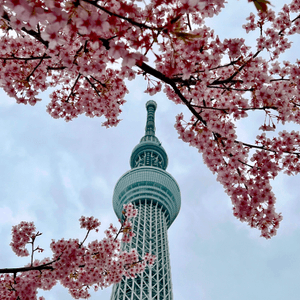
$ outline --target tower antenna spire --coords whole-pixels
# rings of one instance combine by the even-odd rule
[[[147,115],[145,131],[145,135],[141,138],[140,142],[133,150],[130,158],[130,162],[131,168],[139,167],[144,166],[151,166],[161,168],[165,170],[168,164],[168,159],[167,154],[165,150],[162,146],[159,140],[155,135],[155,113],[157,106],[156,102],[152,100],[148,100],[146,104]]]
[[[155,113],[157,106],[156,102],[152,100],[148,100],[146,104],[147,113],[147,117],[145,131],[145,135],[155,136]]]

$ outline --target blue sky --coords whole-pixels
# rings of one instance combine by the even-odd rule
[[[188,118],[188,113],[184,108],[171,102],[161,93],[151,97],[142,92],[147,86],[140,78],[127,84],[129,90],[121,117],[123,121],[115,128],[107,129],[101,126],[102,119],[92,119],[82,116],[69,123],[53,119],[45,112],[48,101],[48,93],[42,95],[43,100],[34,107],[14,104],[0,89],[0,234],[2,242],[0,250],[0,267],[17,267],[28,263],[29,259],[16,257],[9,246],[11,226],[23,220],[34,221],[38,230],[43,233],[38,242],[39,246],[46,250],[36,258],[52,255],[48,249],[51,239],[84,237],[85,233],[79,226],[78,218],[83,215],[97,217],[102,223],[99,234],[94,234],[92,238],[99,238],[111,222],[118,224],[112,208],[112,195],[114,186],[120,176],[128,170],[131,151],[143,135],[146,117],[145,102],[152,98],[158,105],[156,116],[156,134],[162,143],[169,157],[169,166],[167,170],[178,182],[182,195],[181,211],[169,231],[169,240],[174,300],[192,299],[209,300],[251,300],[280,299],[298,300],[300,292],[299,278],[300,262],[300,226],[299,177],[278,176],[273,185],[277,200],[277,209],[282,212],[284,218],[276,236],[270,240],[260,238],[259,233],[236,220],[232,215],[230,200],[224,192],[222,187],[202,162],[202,157],[197,150],[180,141],[174,128],[175,116],[183,110]],[[222,38],[243,35],[247,41],[247,37],[240,28],[246,15],[255,8],[244,0],[232,0],[226,11],[217,19],[209,22]],[[255,136],[264,116],[259,115],[240,123],[239,136],[249,141]],[[51,292],[41,293],[48,300],[72,300],[66,289],[56,286]],[[93,294],[91,299],[109,299],[111,288]],[[295,59],[298,50],[295,46],[285,57]],[[299,126],[288,126],[299,131]],[[275,5],[281,1],[272,1]]]

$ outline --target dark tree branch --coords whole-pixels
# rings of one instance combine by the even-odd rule
[[[95,78],[94,76],[91,76],[91,78],[100,84],[103,88],[107,88],[107,85],[104,83],[103,83]]]
[[[49,42],[42,39],[40,33],[39,24],[38,26],[38,32],[35,31],[31,29],[32,30],[29,30],[24,27],[21,28],[21,30],[28,34],[36,39],[48,48]],[[9,16],[6,11],[4,11],[2,17],[4,19],[10,22]]]
[[[40,33],[33,30],[29,30],[24,27],[20,28],[26,33],[33,37],[40,42],[45,46],[46,46],[47,49],[49,45],[49,42],[44,40],[43,38],[42,40]]]
[[[34,271],[50,270],[53,271],[54,269],[53,265],[52,267],[51,265],[58,260],[59,260],[59,258],[56,260],[52,261],[48,263],[37,266],[24,267],[16,268],[8,268],[0,269],[0,274],[7,274],[12,273],[10,274],[15,274],[23,272]]]
[[[157,70],[153,68],[147,64],[143,62],[144,63],[138,64],[136,65],[147,74],[147,73],[162,81],[171,86],[176,94],[189,109],[195,117],[196,116],[206,127],[206,121],[201,117],[190,103],[183,95],[177,87],[175,82],[171,79],[167,77],[163,74]]]
[[[85,78],[95,91],[100,98],[101,94],[100,96],[99,92],[96,86],[92,83],[88,77],[85,77]]]
[[[252,148],[263,150],[275,153],[276,155],[277,151],[272,149],[267,148],[264,146],[259,146],[251,144],[246,143],[236,140],[233,142],[241,144],[247,147]],[[296,155],[299,156],[300,154],[300,152],[294,152],[286,151],[282,150],[283,153]]]
[[[253,166],[244,162],[239,159],[238,160],[239,162],[251,168],[255,168]],[[258,169],[259,169],[259,168],[258,167]]]
[[[48,65],[47,70],[55,70],[53,71],[58,70],[63,70],[67,68],[68,67],[63,66],[57,67],[53,67],[49,66]]]
[[[12,57],[0,57],[0,59],[5,60],[3,61],[10,60],[21,60],[25,61],[38,60],[45,59],[49,59],[53,58],[50,56],[46,56],[44,53],[44,56],[40,57],[31,57],[27,58],[19,57],[14,56],[14,54],[12,54]]]
[[[114,16],[118,18],[128,22],[131,24],[140,28],[148,29],[152,30],[153,29],[159,29],[157,28],[153,28],[144,24],[136,22],[136,21],[130,18],[125,17],[118,14],[110,11],[104,7],[97,4],[98,1],[96,1],[82,0],[82,1],[90,4],[98,8],[111,16]]]
[[[278,110],[278,108],[274,106],[266,106],[262,107],[252,107],[246,108],[238,107],[238,109],[243,111],[254,110],[262,110],[271,109]],[[230,108],[226,108],[210,107],[206,106],[192,105],[194,107],[202,109],[208,109],[222,111],[226,114],[229,109]]]
[[[70,98],[70,97],[74,95],[74,90],[76,85],[78,81],[81,76],[81,73],[79,73],[71,89],[71,90],[70,94],[69,94],[67,99],[64,101],[68,103]]]
[[[45,53],[42,58],[41,57],[40,61],[35,67],[32,71],[27,77],[26,79],[29,83],[30,78],[41,64],[43,62],[44,58],[46,55]]]

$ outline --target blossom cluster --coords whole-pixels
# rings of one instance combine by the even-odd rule
[[[57,87],[51,94],[51,100],[47,107],[47,111],[55,118],[63,118],[68,121],[83,113],[89,117],[102,116],[106,117],[105,126],[114,126],[119,122],[120,106],[125,102],[124,97],[127,92],[124,79],[133,79],[136,73],[131,67],[141,64],[148,59],[144,53],[152,42],[153,29],[161,26],[164,17],[171,18],[178,13],[194,11],[201,9],[203,17],[211,16],[219,11],[224,5],[224,0],[195,2],[196,1],[170,1],[169,5],[176,4],[173,11],[169,12],[164,16],[164,2],[153,1],[143,8],[133,2],[117,1],[81,1],[77,2],[62,0],[57,1],[51,0],[44,1],[22,0],[15,1],[7,0],[0,0],[0,27],[5,35],[1,37],[0,56],[1,73],[0,78],[0,86],[19,103],[34,105],[39,100],[38,93],[52,87]],[[13,29],[17,35],[9,35]],[[117,62],[121,57],[122,63]]]
[[[93,230],[93,229],[97,230],[97,229],[101,224],[97,218],[91,217],[86,217],[82,216],[79,220],[80,222],[81,228],[84,228],[88,230]]]
[[[133,204],[132,203],[128,203],[123,206],[123,215],[124,213],[127,217],[129,219],[133,218],[137,216],[138,210],[134,208]]]
[[[28,243],[32,241],[32,240],[35,236],[35,232],[36,230],[35,226],[33,222],[26,222],[22,221],[21,223],[12,227],[12,241],[10,244],[13,250],[17,256],[28,256],[29,254],[28,250],[25,248]]]
[[[171,101],[185,105],[193,116],[185,122],[182,115],[178,116],[175,126],[181,139],[198,149],[209,169],[217,174],[217,178],[231,198],[234,215],[251,226],[259,229],[264,237],[269,238],[276,234],[282,216],[275,211],[275,196],[272,192],[271,181],[281,171],[291,175],[298,172],[300,154],[298,140],[295,134],[280,134],[271,140],[260,134],[251,144],[238,140],[235,125],[237,120],[248,117],[248,112],[265,112],[265,119],[256,129],[264,131],[273,131],[278,123],[292,122],[300,124],[300,62],[280,61],[280,56],[292,47],[291,38],[300,32],[300,0],[294,0],[285,4],[277,14],[269,6],[269,1],[252,1],[258,9],[257,14],[250,13],[243,27],[246,33],[254,31],[257,35],[256,45],[250,48],[246,43],[246,36],[221,40],[205,23],[206,19],[214,16],[224,9],[225,0],[150,0],[145,2],[114,0],[110,1],[70,0],[0,0],[0,28],[1,32],[0,57],[0,86],[19,103],[34,105],[39,99],[38,92],[53,88],[47,110],[52,117],[71,120],[81,114],[91,117],[105,117],[104,126],[117,126],[127,90],[125,81],[134,79],[138,75],[143,76],[148,83],[146,92],[152,95],[163,91]]]
[[[154,264],[156,258],[155,257],[155,256],[148,253],[146,253],[144,259],[147,263],[148,261],[148,265],[150,265],[150,266]]]
[[[123,206],[123,210],[122,212],[126,217],[123,223],[123,231],[122,229],[123,234],[122,238],[122,242],[129,243],[131,240],[135,235],[135,233],[131,230],[132,228],[131,218],[136,217],[139,210],[135,209],[132,203],[128,203],[130,204],[126,204]]]
[[[146,266],[153,264],[155,257],[149,254],[142,259],[134,248],[128,252],[121,250],[121,242],[117,237],[120,232],[126,232],[127,240],[122,239],[123,242],[130,242],[132,235],[130,234],[132,225],[129,219],[136,215],[136,212],[131,205],[127,205],[124,210],[129,212],[129,216],[125,211],[126,222],[122,223],[119,231],[111,224],[109,228],[105,231],[106,237],[99,241],[95,240],[90,242],[86,245],[84,244],[86,237],[82,243],[77,239],[61,239],[56,241],[52,240],[50,247],[53,253],[52,259],[46,258],[41,261],[37,260],[32,261],[29,265],[22,268],[4,269],[0,269],[0,298],[4,300],[10,300],[14,299],[23,300],[36,300],[38,289],[49,290],[58,282],[69,290],[70,294],[76,299],[82,298],[86,299],[90,296],[89,287],[95,289],[104,288],[121,280],[123,276],[134,277],[138,273],[143,272]],[[35,229],[33,222],[22,222],[18,225],[13,227],[13,241],[11,245],[17,255],[22,256],[29,254],[25,247],[32,239],[31,238],[38,235],[34,233]],[[100,222],[96,219],[92,218],[81,217],[80,220],[81,227],[86,229],[88,233],[99,226]]]

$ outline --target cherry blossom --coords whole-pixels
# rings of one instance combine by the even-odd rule
[[[38,289],[49,290],[58,282],[69,290],[70,294],[76,299],[82,298],[85,299],[90,296],[89,287],[97,290],[118,282],[122,279],[122,276],[133,277],[138,273],[143,272],[146,266],[150,266],[155,262],[155,257],[150,254],[146,254],[144,258],[140,257],[134,248],[129,252],[121,251],[121,243],[117,236],[123,233],[122,243],[130,242],[133,235],[131,219],[137,215],[137,211],[132,204],[124,205],[123,215],[124,219],[119,230],[111,224],[105,232],[106,237],[100,241],[96,240],[90,242],[86,245],[85,243],[91,230],[97,230],[101,223],[96,219],[92,217],[81,217],[79,220],[82,228],[87,229],[87,235],[81,243],[78,239],[61,239],[57,241],[52,240],[50,247],[53,253],[53,257],[44,259],[40,261],[33,258],[35,251],[44,251],[39,247],[34,247],[35,240],[41,233],[37,232],[33,222],[21,222],[19,225],[13,226],[12,232],[13,236],[11,245],[14,252],[19,256],[30,256],[29,252],[25,247],[31,243],[31,263],[24,267],[16,268],[0,269],[0,299],[6,299],[27,300],[42,299],[42,297],[37,298]]]
[[[54,118],[62,118],[69,121],[81,114],[91,117],[101,117],[105,118],[103,126],[117,126],[127,90],[125,81],[141,76],[149,83],[145,92],[151,95],[163,91],[171,101],[186,106],[191,113],[191,117],[178,116],[175,126],[181,139],[198,149],[209,169],[217,175],[217,179],[231,198],[233,213],[237,218],[260,230],[263,237],[269,238],[275,235],[282,217],[275,209],[276,198],[272,192],[271,181],[282,171],[287,174],[297,174],[299,169],[299,142],[297,133],[274,133],[272,139],[260,132],[276,130],[276,124],[289,122],[300,123],[300,101],[299,97],[300,81],[300,61],[293,62],[281,61],[280,56],[292,47],[291,37],[300,33],[300,0],[285,3],[278,13],[273,12],[270,1],[247,0],[257,7],[257,14],[250,13],[244,24],[245,36],[221,40],[205,22],[219,13],[224,7],[225,0],[151,0],[144,2],[137,1],[45,0],[0,0],[0,27],[1,33],[0,56],[0,85],[9,96],[15,98],[17,103],[33,105],[40,100],[39,93],[49,88],[53,89],[46,111]],[[265,112],[265,121],[257,126],[258,136],[251,144],[240,141],[236,133],[236,121],[247,117],[249,112]],[[252,48],[246,44],[245,37],[249,31],[257,34],[256,45]]]

